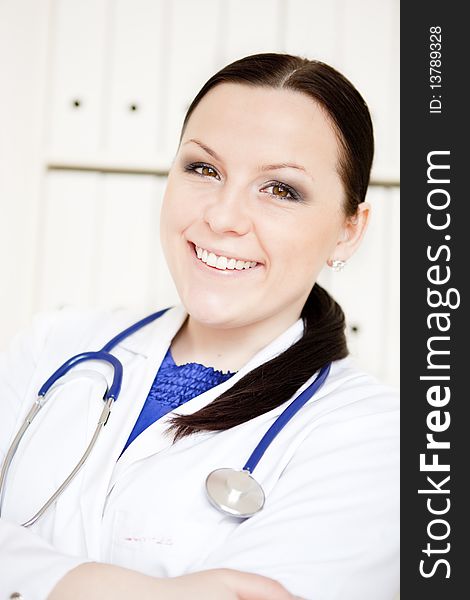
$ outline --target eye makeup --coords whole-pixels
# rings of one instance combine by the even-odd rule
[[[304,194],[299,191],[292,186],[282,181],[275,179],[264,183],[260,189],[261,192],[266,193],[277,200],[305,203]],[[182,161],[182,168],[185,173],[193,174],[203,178],[212,178],[220,181],[221,176],[216,168],[207,162],[199,161],[190,162]],[[265,191],[270,188],[274,190],[271,192]]]

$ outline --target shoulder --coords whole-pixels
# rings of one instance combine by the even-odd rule
[[[348,465],[355,469],[358,465],[358,460],[363,466],[369,463],[386,465],[393,470],[398,469],[399,453],[399,397],[398,390],[381,382],[378,378],[358,367],[354,360],[349,357],[332,363],[330,374],[317,398],[313,398],[302,410],[304,414],[302,429],[298,433],[296,448],[292,455],[293,463],[309,463],[323,461],[331,467],[331,460],[340,470]],[[335,459],[341,455],[342,465]]]
[[[29,325],[18,332],[4,351],[0,355],[0,366],[17,364],[30,370],[46,356],[50,353],[59,355],[63,352],[75,353],[89,348],[90,343],[101,338],[105,340],[106,336],[117,332],[134,318],[138,319],[138,312],[124,309],[109,310],[101,309],[84,309],[72,307],[65,307],[60,309],[38,312],[33,316]]]
[[[49,334],[52,336],[63,336],[72,332],[80,336],[80,332],[84,336],[96,335],[102,331],[110,334],[115,328],[126,324],[133,319],[137,319],[144,315],[139,311],[126,308],[117,308],[113,309],[105,308],[79,308],[71,306],[66,306],[62,308],[38,316],[39,320],[45,318],[49,325]]]
[[[149,311],[125,308],[79,308],[71,306],[67,306],[60,309],[38,313],[34,318],[30,333],[31,342],[43,350],[54,348],[59,352],[65,351],[71,353],[100,347],[119,332],[147,315]]]
[[[376,520],[382,524],[386,514],[395,529],[399,498],[399,405],[397,391],[361,369],[350,358],[333,363],[330,376],[329,389],[325,389],[323,396],[305,406],[303,424],[299,424],[295,439],[286,455],[281,476],[273,494],[292,498],[302,481],[302,491],[298,497],[311,506],[324,502],[324,510],[353,511],[355,519],[364,520],[366,515],[376,514]]]
[[[23,374],[20,379],[25,379],[26,375],[36,370],[47,370],[60,363],[67,358],[84,351],[97,350],[121,331],[147,315],[148,311],[128,309],[86,309],[71,307],[66,307],[59,309],[40,312],[34,315],[29,326],[18,332],[4,352],[0,353],[0,378],[5,379],[8,373],[12,374],[18,371]]]
[[[351,356],[332,363],[329,379],[329,383],[325,383],[325,392],[322,399],[322,411],[325,415],[330,414],[332,419],[345,419],[383,413],[397,413],[399,409],[399,394],[397,389],[382,382],[375,376],[359,367]]]

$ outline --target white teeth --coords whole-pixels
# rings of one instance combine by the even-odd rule
[[[215,267],[215,266],[217,262],[217,256],[213,253],[212,252],[208,254],[207,260],[207,264],[210,266]]]
[[[234,258],[230,258],[225,256],[219,256],[212,252],[209,252],[201,247],[195,246],[197,257],[208,265],[221,270],[233,270],[235,269],[240,270],[252,268],[258,264],[256,261],[248,261],[238,260]]]
[[[219,256],[217,259],[215,267],[219,269],[225,270],[227,266],[228,260],[225,256]]]

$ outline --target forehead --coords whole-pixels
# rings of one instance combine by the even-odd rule
[[[225,157],[234,157],[249,159],[290,161],[302,163],[306,168],[318,169],[320,167],[336,169],[339,148],[335,132],[324,110],[311,98],[303,93],[286,89],[277,89],[228,83],[218,85],[204,96],[189,119],[182,142],[192,138],[199,139]]]

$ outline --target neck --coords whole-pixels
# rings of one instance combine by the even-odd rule
[[[300,313],[281,316],[277,315],[271,319],[267,319],[241,326],[229,328],[218,328],[209,326],[194,319],[189,316],[173,339],[171,346],[172,355],[175,363],[179,365],[189,362],[197,362],[224,371],[238,371],[258,352],[279,336],[298,320]]]

